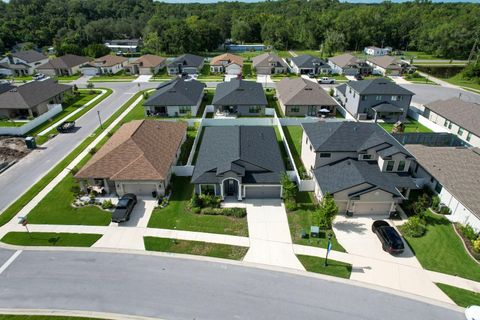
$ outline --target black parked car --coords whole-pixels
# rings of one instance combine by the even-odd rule
[[[383,250],[392,254],[399,254],[403,253],[404,249],[404,244],[401,237],[395,229],[388,224],[388,222],[381,220],[376,220],[372,225],[372,231],[377,235],[381,242]]]
[[[130,218],[131,213],[133,209],[137,202],[137,198],[136,195],[132,194],[126,194],[121,197],[121,198],[117,204],[116,208],[112,214],[112,222],[116,222],[118,223],[128,221]]]
[[[363,76],[361,74],[357,74],[354,76],[356,80],[363,80]]]

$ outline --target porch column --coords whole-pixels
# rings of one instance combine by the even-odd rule
[[[242,199],[242,184],[240,183],[238,183],[238,200],[241,201]]]
[[[104,187],[106,194],[110,194],[109,185],[108,187],[107,179],[103,179]]]
[[[84,180],[81,180],[79,181],[80,189],[85,192],[87,191],[85,184],[85,181]]]
[[[394,212],[396,208],[396,203],[394,202],[392,202],[390,210],[390,212]]]
[[[32,110],[29,108],[28,110],[27,108],[30,117],[34,117],[33,114]]]
[[[373,112],[375,113],[374,120],[375,124],[377,121],[377,111]]]
[[[224,193],[223,184],[223,180],[220,184],[220,196],[223,201],[224,199]]]

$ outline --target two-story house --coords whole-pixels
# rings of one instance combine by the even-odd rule
[[[341,122],[302,123],[303,130],[301,156],[304,165],[310,172],[315,184],[315,195],[320,201],[327,193],[333,196],[341,212],[349,214],[378,214],[387,216],[396,210],[397,204],[408,198],[410,190],[418,188],[409,174],[409,169],[415,159],[400,143],[378,125],[374,123]]]
[[[257,74],[267,75],[274,74],[285,73],[289,70],[288,66],[284,60],[277,55],[272,53],[265,53],[254,57],[252,60],[253,67]]]
[[[366,62],[366,61],[348,53],[346,53],[341,55],[329,58],[328,61],[329,66],[331,67],[332,73],[337,74],[352,75],[363,74],[367,74],[371,73],[372,69]]]
[[[36,68],[48,62],[48,57],[37,51],[33,50],[27,50],[25,51],[20,51],[12,53],[0,59],[0,74],[11,76],[23,76],[35,74]]]

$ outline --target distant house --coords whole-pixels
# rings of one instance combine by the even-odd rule
[[[379,74],[384,76],[389,75],[396,76],[402,74],[404,69],[402,64],[396,57],[390,56],[375,56],[367,59],[367,63],[373,68],[372,73],[375,74]]]
[[[91,58],[69,54],[56,58],[55,58],[44,64],[39,66],[37,69],[41,72],[47,75],[52,76],[70,76],[76,74],[80,72],[80,68],[83,64],[87,63],[92,60]]]
[[[22,76],[31,75],[35,73],[37,67],[48,62],[48,57],[34,50],[28,50],[26,51],[19,51],[11,54],[0,59],[0,74],[11,76]]]
[[[148,120],[136,120],[124,124],[93,156],[87,163],[75,176],[84,191],[89,191],[89,186],[95,186],[106,194],[122,196],[127,193],[132,193],[138,196],[150,196],[154,193],[159,196],[164,196],[172,174],[172,168],[176,163],[181,151],[181,146],[186,139],[187,123],[183,122]]]
[[[37,117],[50,110],[51,106],[55,104],[62,104],[64,93],[72,90],[72,86],[57,83],[52,79],[47,79],[43,81],[32,81],[20,86],[15,86],[8,84],[0,84],[0,117],[4,117],[12,119],[18,118]]]
[[[105,55],[105,56],[98,58],[91,62],[83,64],[80,68],[83,75],[89,76],[93,76],[101,74],[115,74],[123,70],[123,68],[128,59],[120,56],[110,55]]]
[[[338,74],[351,75],[364,74],[368,74],[372,72],[372,67],[367,64],[365,60],[360,59],[348,53],[346,53],[341,55],[333,57],[328,59],[328,63],[332,69],[332,73]]]
[[[268,47],[262,44],[235,44],[227,43],[229,44],[225,44],[225,48],[227,51],[238,52],[257,51],[264,51]]]
[[[196,116],[202,101],[204,93],[205,84],[196,80],[185,81],[183,78],[178,78],[168,82],[160,84],[156,90],[144,103],[146,115],[165,116],[174,117],[190,115],[191,116]]]
[[[165,67],[166,59],[162,57],[155,55],[148,54],[143,56],[125,65],[125,69],[128,73],[132,74],[149,75],[157,74],[160,70]]]
[[[216,113],[230,114],[235,115],[263,115],[265,112],[265,108],[268,104],[262,85],[256,82],[237,79],[229,80],[231,81],[219,83],[216,88],[215,94],[212,103],[215,108]]]
[[[316,83],[302,78],[285,78],[276,84],[276,92],[279,104],[283,112],[287,116],[335,116],[337,103],[327,92]]]
[[[231,75],[238,75],[242,73],[242,69],[244,60],[242,57],[228,53],[227,53],[214,57],[210,62],[210,72],[215,73],[223,73]]]
[[[253,56],[252,61],[253,67],[257,74],[269,75],[272,74],[286,73],[288,70],[288,66],[284,60],[277,55],[273,53],[265,53],[254,57]]]
[[[476,147],[480,147],[480,104],[466,101],[456,98],[451,98],[451,99],[435,101],[424,105],[425,109],[423,115],[431,121],[443,127],[447,130],[472,146]]]
[[[381,48],[373,46],[369,46],[364,48],[364,53],[368,55],[377,56],[383,56],[391,54],[392,48],[390,47]]]
[[[387,122],[395,122],[399,120],[403,121],[406,119],[408,110],[414,93],[402,87],[387,79],[380,78],[369,80],[351,81],[345,84],[335,87],[335,94],[341,103],[350,114],[357,119],[361,120],[370,119],[382,119]]]
[[[141,48],[142,42],[140,39],[117,39],[115,40],[108,40],[103,44],[107,47],[112,51],[117,52],[119,51],[124,52],[133,52],[131,53],[139,52],[140,48]]]
[[[325,61],[317,57],[309,55],[300,55],[290,59],[292,68],[294,73],[299,74],[316,74],[314,75],[323,74],[328,74],[332,72],[330,65]]]
[[[190,74],[199,74],[203,67],[204,63],[204,59],[203,57],[191,54],[185,54],[176,58],[172,61],[167,64],[167,71],[169,75],[173,75],[185,73]]]

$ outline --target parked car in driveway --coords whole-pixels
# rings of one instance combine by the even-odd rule
[[[132,194],[126,194],[122,196],[118,202],[114,211],[112,214],[112,222],[114,222],[118,223],[128,221],[130,218],[131,213],[133,209],[137,202],[137,198],[136,195]]]
[[[42,79],[45,78],[45,75],[41,73],[39,73],[33,76],[33,80],[37,80],[37,81]]]
[[[375,220],[372,225],[372,231],[377,235],[380,240],[382,244],[382,248],[383,250],[392,254],[399,254],[403,253],[404,249],[404,245],[403,241],[401,237],[395,229],[389,225],[389,223],[383,220]]]
[[[318,83],[325,84],[333,84],[335,83],[335,79],[326,77],[323,77],[318,80]]]

